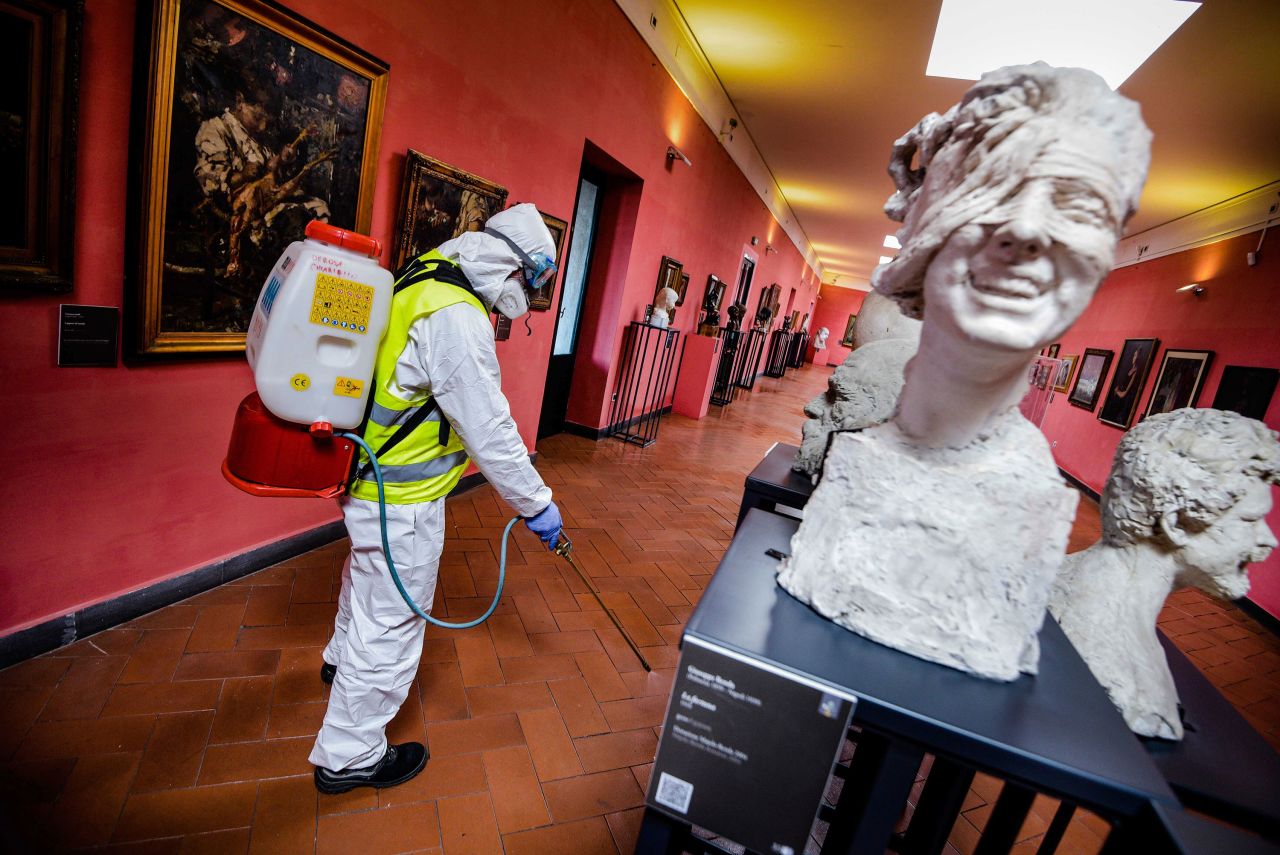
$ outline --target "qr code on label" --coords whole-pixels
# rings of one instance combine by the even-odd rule
[[[668,807],[682,814],[686,813],[692,798],[694,788],[692,784],[663,771],[660,776],[655,799],[658,804]]]

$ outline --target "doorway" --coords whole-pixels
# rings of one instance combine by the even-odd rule
[[[539,439],[564,431],[587,285],[589,281],[604,180],[585,167],[580,176],[564,269],[552,349],[548,367],[537,436]]]

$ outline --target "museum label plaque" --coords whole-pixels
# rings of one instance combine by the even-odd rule
[[[691,636],[686,635],[646,801],[653,808],[721,835],[755,852],[794,855],[803,852],[826,785],[846,733],[856,700],[817,683]]]
[[[59,331],[57,364],[61,367],[84,367],[91,366],[114,367],[117,361],[119,318],[120,309],[114,307],[62,304],[59,308]]]

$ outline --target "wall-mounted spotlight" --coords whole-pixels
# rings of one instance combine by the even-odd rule
[[[766,244],[766,255],[771,254],[775,254],[779,251],[770,244]]]
[[[1206,291],[1205,287],[1197,283],[1192,283],[1176,289],[1176,293],[1191,292],[1195,297],[1200,297],[1204,295]]]
[[[681,161],[687,166],[691,167],[692,164],[688,157],[683,154],[680,150],[673,145],[669,145],[666,153],[666,157],[669,165],[677,159]]]

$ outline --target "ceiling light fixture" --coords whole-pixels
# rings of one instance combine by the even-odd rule
[[[886,235],[883,245],[884,247],[894,249],[901,249],[901,245],[898,239],[895,235]]]
[[[687,166],[691,167],[692,163],[686,155],[673,145],[669,145],[666,152],[666,156],[669,166],[677,159],[681,161]]]
[[[1202,4],[1185,0],[1074,0],[1068,4],[1058,0],[943,0],[926,72],[928,76],[974,80],[992,69],[1042,60],[1054,66],[1087,68],[1100,74],[1112,88],[1119,88]]]

